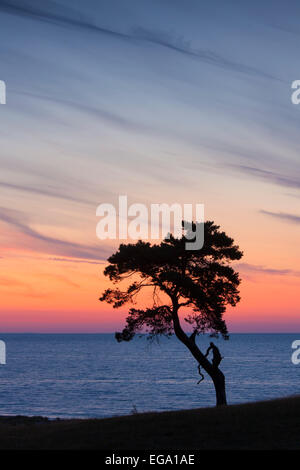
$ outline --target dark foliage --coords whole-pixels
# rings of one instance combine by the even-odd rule
[[[133,279],[126,289],[107,289],[102,295],[100,300],[112,304],[114,308],[118,308],[129,302],[135,303],[136,297],[143,289],[152,289],[152,304],[149,308],[143,309],[130,308],[125,327],[122,333],[116,333],[116,339],[128,341],[132,339],[135,333],[144,331],[148,333],[151,338],[156,335],[171,335],[174,331],[174,320],[178,319],[178,311],[184,308],[187,313],[184,320],[193,327],[193,336],[206,332],[216,335],[221,334],[225,339],[229,336],[223,316],[227,305],[235,306],[240,299],[238,288],[240,281],[238,273],[228,264],[232,261],[242,258],[242,253],[234,243],[233,239],[229,237],[214,222],[208,221],[204,223],[204,246],[198,251],[186,250],[186,242],[191,240],[189,234],[183,233],[182,238],[178,239],[171,236],[159,244],[152,244],[140,241],[134,244],[121,244],[117,252],[108,259],[109,264],[105,269],[104,273],[115,284],[127,279]],[[159,293],[163,293],[164,302],[159,298]]]

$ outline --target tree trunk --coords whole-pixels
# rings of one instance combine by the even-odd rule
[[[213,382],[215,387],[216,395],[216,405],[219,406],[223,405],[227,405],[226,395],[225,382],[225,377],[221,370],[217,369],[216,375],[212,377]]]
[[[203,369],[204,369],[211,378],[213,382],[215,388],[216,396],[216,406],[227,405],[226,393],[225,382],[225,377],[222,371],[218,367],[214,367],[206,358],[199,349],[194,340],[192,340],[187,336],[188,341],[193,344],[185,344]]]
[[[200,365],[207,373],[211,378],[214,384],[216,395],[216,405],[219,406],[223,405],[227,405],[225,383],[225,377],[221,370],[217,367],[214,367],[211,362],[207,359],[197,346],[195,342],[195,335],[188,336],[181,327],[178,315],[177,306],[175,304],[173,311],[173,320],[174,330],[175,334],[180,341],[188,348],[194,357]]]

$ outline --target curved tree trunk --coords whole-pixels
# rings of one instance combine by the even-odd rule
[[[188,336],[181,327],[176,306],[173,310],[173,318],[174,330],[175,334],[180,341],[188,348],[194,357],[200,365],[207,373],[211,378],[214,384],[216,395],[216,406],[227,405],[226,394],[225,381],[225,377],[221,370],[217,367],[213,366],[199,349],[195,342],[195,335]]]
[[[225,377],[222,371],[217,367],[212,366],[212,365],[201,352],[193,339],[187,337],[187,339],[193,343],[191,347],[187,344],[186,345],[200,365],[207,373],[211,378],[213,382],[215,388],[216,396],[216,405],[218,406],[223,405],[227,405],[226,393],[225,382]]]
[[[226,394],[225,381],[225,377],[223,373],[218,369],[217,370],[216,374],[212,379],[215,387],[216,395],[216,405],[218,406],[223,405],[227,405]]]

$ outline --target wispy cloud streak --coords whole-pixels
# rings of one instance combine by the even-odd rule
[[[235,267],[242,272],[249,273],[258,274],[262,274],[280,276],[296,276],[296,277],[300,276],[300,271],[295,270],[286,268],[282,269],[274,268],[269,268],[264,266],[245,263],[239,263],[235,265]]]
[[[282,220],[288,222],[295,224],[300,224],[300,216],[286,213],[278,212],[274,212],[263,210],[262,210],[260,212],[268,216]]]
[[[41,252],[74,258],[80,258],[94,261],[107,259],[110,253],[110,251],[104,247],[90,246],[67,241],[41,234],[19,219],[18,214],[13,214],[5,208],[0,208],[0,221],[4,222],[14,227],[19,232],[29,238],[29,240],[33,241],[33,250],[39,251]]]
[[[253,167],[242,165],[235,165],[233,164],[229,166],[246,174],[250,175],[269,182],[275,184],[285,187],[300,189],[300,180],[298,176],[282,175],[273,171],[270,171]]]
[[[133,37],[158,45],[200,60],[205,63],[235,72],[256,76],[266,79],[270,79],[280,81],[280,79],[259,69],[230,60],[210,50],[206,49],[193,48],[191,45],[191,41],[186,40],[181,36],[177,36],[173,34],[160,31],[153,31],[140,27],[132,28]]]
[[[106,28],[98,26],[89,21],[82,19],[80,13],[75,10],[65,6],[62,6],[55,2],[47,0],[37,6],[37,4],[32,2],[26,2],[18,0],[12,1],[4,1],[6,0],[0,2],[0,11],[11,14],[35,19],[41,21],[57,24],[64,26],[71,26],[84,29],[118,38],[126,39],[130,38],[126,34]]]
[[[174,51],[199,60],[207,64],[235,72],[249,75],[271,80],[282,81],[273,75],[254,67],[231,60],[211,50],[192,47],[191,42],[183,37],[176,34],[158,30],[147,29],[139,26],[131,28],[127,33],[117,30],[102,27],[82,16],[79,12],[72,8],[60,5],[58,3],[48,0],[41,5],[37,6],[31,2],[26,2],[18,0],[11,1],[5,0],[0,2],[0,11],[11,14],[35,19],[41,21],[72,27],[83,29],[123,40],[148,42]]]
[[[62,199],[74,202],[87,204],[92,205],[92,202],[84,199],[80,199],[67,194],[65,194],[55,189],[40,188],[32,186],[31,187],[23,185],[4,182],[5,181],[0,181],[0,187],[8,189],[20,191],[35,194]]]

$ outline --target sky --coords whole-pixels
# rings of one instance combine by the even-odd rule
[[[261,2],[177,0],[64,0],[58,1],[0,0],[0,79],[6,82],[7,103],[0,106],[0,242],[0,283],[1,297],[0,328],[2,332],[112,332],[122,327],[127,309],[114,310],[97,300],[108,284],[102,273],[107,259],[118,247],[118,241],[100,241],[96,236],[96,207],[102,203],[117,204],[119,195],[127,195],[129,203],[204,203],[206,220],[213,220],[232,236],[245,254],[236,267],[242,277],[240,305],[226,312],[225,318],[231,332],[300,332],[299,288],[300,280],[300,179],[299,138],[300,106],[291,103],[291,83],[300,78],[299,55],[300,37],[298,1],[265,1]]]

